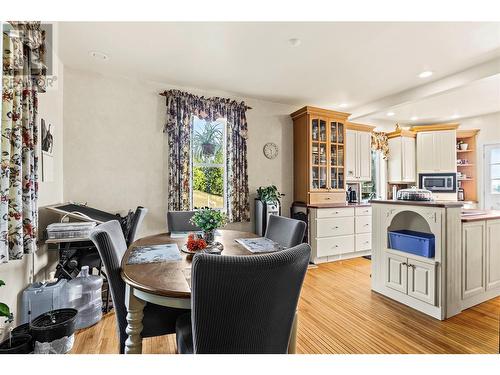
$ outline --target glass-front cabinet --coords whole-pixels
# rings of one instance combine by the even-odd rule
[[[345,142],[346,134],[346,124],[349,113],[338,112],[314,107],[306,106],[291,114],[293,120],[294,150],[294,201],[310,204],[319,204],[345,202],[345,166],[346,146]]]
[[[331,119],[311,116],[310,122],[311,132],[310,130],[311,138],[310,150],[311,154],[310,171],[310,189],[322,191],[339,190],[344,190],[344,151],[345,147],[344,140],[345,136],[344,131],[344,122],[337,119]]]

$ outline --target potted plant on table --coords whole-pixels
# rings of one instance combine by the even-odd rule
[[[7,339],[0,343],[0,354],[28,354],[32,352],[32,338],[29,334],[24,334],[12,335],[12,332],[9,328],[9,333]],[[11,324],[14,319],[13,314],[5,303],[0,302],[0,317],[6,318],[5,323]],[[4,281],[0,279],[0,287],[5,285]]]
[[[200,228],[203,232],[203,238],[207,244],[213,244],[215,235],[215,230],[222,227],[226,224],[227,220],[225,213],[219,210],[206,207],[204,208],[198,209],[190,220],[190,222]]]
[[[258,199],[259,200],[264,203],[271,204],[278,204],[281,197],[285,195],[285,194],[280,193],[275,185],[272,185],[268,186],[262,186],[257,189],[257,193]]]

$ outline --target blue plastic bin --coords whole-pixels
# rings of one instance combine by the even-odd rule
[[[396,231],[389,231],[389,248],[425,257],[432,258],[435,256],[435,236],[432,234],[408,230],[398,230]]]

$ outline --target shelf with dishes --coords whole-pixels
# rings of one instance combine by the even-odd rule
[[[476,162],[476,137],[479,130],[477,129],[470,129],[466,130],[457,130],[456,142],[457,164],[458,197],[459,200],[476,202],[478,198],[476,178],[477,177]]]

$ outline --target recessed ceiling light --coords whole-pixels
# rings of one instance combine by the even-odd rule
[[[429,77],[433,75],[433,72],[431,71],[425,71],[421,72],[418,76],[420,78],[425,78]]]
[[[409,119],[412,121],[414,121],[418,120],[418,117],[417,116],[413,116]]]
[[[395,115],[395,113],[393,112],[387,112],[387,114],[386,115],[390,117]]]
[[[459,118],[459,115],[455,114],[451,116],[451,119],[455,119]]]
[[[287,41],[294,47],[296,47],[300,45],[301,44],[301,40],[297,38],[292,38]]]
[[[107,54],[97,51],[90,51],[89,54],[92,57],[98,60],[105,61],[109,59],[109,57]]]
[[[340,106],[339,107],[341,108],[345,108],[349,105],[346,103],[342,103],[338,105]]]

